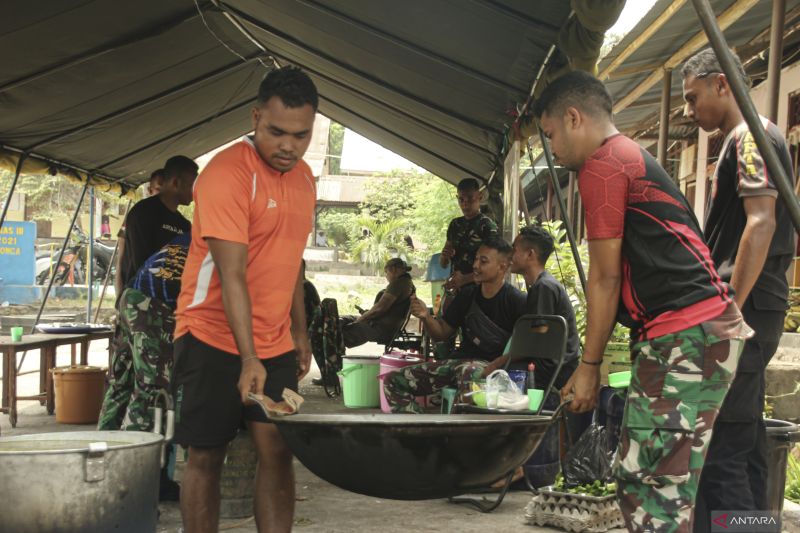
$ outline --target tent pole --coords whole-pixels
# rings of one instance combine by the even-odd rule
[[[94,219],[95,215],[95,189],[93,186],[89,188],[89,217],[88,242],[86,275],[87,289],[87,309],[86,318],[87,324],[91,319],[93,292],[94,260],[94,241],[95,223]]]
[[[800,206],[784,169],[773,146],[767,137],[759,116],[750,98],[744,81],[738,76],[736,66],[727,44],[717,22],[708,0],[692,0],[699,19],[732,89],[733,94],[759,150],[765,160],[768,170],[772,175],[781,198],[786,206],[796,231],[800,232]]]
[[[774,123],[777,124],[781,76],[781,67],[783,52],[783,37],[785,18],[786,4],[786,0],[773,0],[773,6],[769,48],[769,55],[767,85],[768,103],[769,109],[767,117]]]
[[[670,106],[672,75],[672,69],[665,68],[662,80],[662,89],[660,113],[658,142],[657,147],[657,159],[662,168],[666,169],[667,161],[667,150],[669,134]]]
[[[576,266],[583,291],[585,295],[587,291],[587,283],[586,278],[577,244],[571,223],[565,206],[563,197],[561,193],[560,186],[554,165],[551,151],[548,143],[547,143],[540,125],[539,124],[538,130],[543,150],[548,167],[553,187],[559,206]],[[531,149],[530,140],[529,143],[529,152]]]
[[[68,231],[65,237],[56,262],[49,280],[48,285],[39,308],[31,330],[33,334],[45,307],[56,276],[58,272],[58,267],[61,263],[72,232],[73,230],[92,176],[88,176],[86,183],[83,188],[75,210],[70,223]]]
[[[109,263],[104,282],[99,298],[93,322],[98,324],[99,315],[104,299],[105,293],[111,277],[111,273],[116,260],[119,246],[119,236],[116,241],[114,249],[110,258]],[[131,206],[132,201],[129,200],[122,218],[124,221]]]
[[[28,156],[27,152],[23,152],[19,157],[14,176],[2,210],[2,215],[0,215],[0,229],[5,221],[11,201],[14,192],[24,163]]]

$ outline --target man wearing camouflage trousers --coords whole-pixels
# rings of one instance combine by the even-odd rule
[[[98,430],[112,430],[151,431],[154,423],[151,412],[160,393],[168,388],[173,349],[172,338],[175,326],[174,314],[177,297],[180,291],[180,280],[190,240],[190,233],[185,233],[175,238],[145,261],[120,297],[119,310],[120,339],[113,360],[113,366],[98,424]]]
[[[191,238],[188,232],[175,238],[146,260],[121,295],[119,305],[119,335],[109,381],[98,423],[98,430],[152,431],[154,425],[153,410],[159,404],[159,399],[169,388],[173,359],[173,335],[175,327],[175,308],[181,285],[181,278]],[[159,501],[178,501],[179,486],[169,477],[166,466],[161,473]]]
[[[712,434],[713,425],[735,373],[744,339],[751,334],[734,302],[732,289],[720,279],[692,210],[672,179],[643,148],[617,131],[612,120],[612,99],[601,82],[588,73],[575,71],[553,81],[537,100],[534,112],[559,164],[578,173],[578,183],[585,211],[590,264],[587,292],[588,313],[585,350],[578,367],[562,391],[562,400],[573,396],[570,409],[576,412],[590,411],[597,402],[600,369],[605,345],[617,319],[631,328],[633,366],[614,474],[617,479],[617,495],[628,530],[690,533],[700,474]]]

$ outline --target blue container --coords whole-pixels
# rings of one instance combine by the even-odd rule
[[[527,371],[523,370],[509,370],[508,373],[511,379],[517,386],[522,394],[526,394],[526,383]]]

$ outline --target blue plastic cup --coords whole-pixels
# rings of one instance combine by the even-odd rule
[[[521,394],[525,394],[527,373],[525,370],[509,370],[508,373],[511,379],[517,386]]]

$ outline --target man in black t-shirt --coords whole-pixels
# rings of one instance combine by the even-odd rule
[[[433,340],[447,340],[461,328],[463,339],[460,348],[451,354],[452,359],[415,365],[387,374],[384,380],[384,392],[393,412],[421,412],[421,407],[414,402],[415,397],[433,394],[448,386],[463,385],[467,382],[485,377],[488,369],[498,367],[489,365],[500,357],[510,337],[516,320],[525,313],[525,296],[517,289],[504,281],[510,263],[511,247],[499,237],[484,242],[478,250],[474,265],[475,284],[461,289],[441,319],[433,317],[425,303],[412,295],[411,313],[421,320],[425,329]]]
[[[174,156],[167,161],[164,168],[162,181],[158,193],[139,202],[130,210],[125,221],[124,242],[117,273],[119,286],[124,287],[132,278],[145,260],[178,235],[190,230],[192,224],[177,211],[178,205],[189,205],[192,201],[192,187],[197,176],[198,166],[193,160],[184,156]]]
[[[767,474],[766,430],[762,414],[765,396],[764,373],[782,335],[788,292],[786,273],[794,254],[794,231],[784,202],[777,200],[778,192],[731,91],[729,82],[712,49],[705,49],[689,59],[682,68],[684,97],[688,116],[706,131],[720,130],[725,139],[714,175],[704,233],[721,278],[730,284],[735,292],[734,298],[746,321],[755,331],[755,336],[746,341],[733,383],[720,411],[702,474],[698,496],[698,512],[695,531],[707,531],[710,527],[710,512],[722,509],[767,510]],[[785,139],[775,125],[762,116],[761,123],[787,174],[792,177],[792,162]],[[740,78],[749,81],[737,57]]]
[[[553,237],[541,227],[527,226],[521,230],[514,242],[511,269],[512,273],[521,274],[525,280],[528,292],[526,308],[526,314],[549,315],[557,315],[563,317],[567,324],[568,336],[563,366],[554,384],[555,388],[561,389],[577,367],[580,347],[574,310],[565,288],[545,269],[545,265],[554,248]],[[556,368],[554,360],[534,358],[537,388],[544,388],[550,381]]]
[[[122,265],[120,258],[124,255],[125,235],[125,219],[117,233],[117,245],[116,264],[114,285],[116,294],[120,296],[124,289],[124,285],[120,276]],[[148,183],[144,187],[144,198],[156,195],[160,189],[163,178],[163,169],[157,169],[151,173]]]

